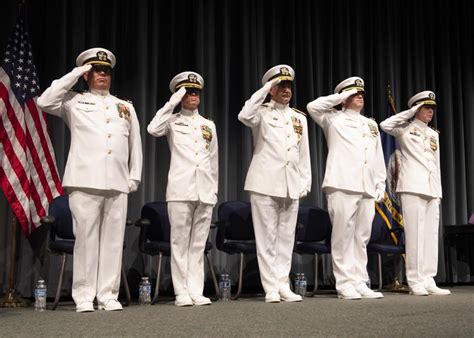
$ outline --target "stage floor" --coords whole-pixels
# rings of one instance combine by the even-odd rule
[[[170,298],[152,306],[143,307],[133,304],[120,312],[96,311],[92,313],[75,313],[73,303],[60,303],[56,311],[47,311],[43,313],[36,313],[33,308],[0,309],[0,337],[21,336],[29,337],[74,336],[183,336],[230,337],[250,336],[285,337],[308,336],[361,336],[384,337],[401,336],[418,337],[423,336],[474,337],[474,286],[457,286],[451,288],[452,296],[439,296],[417,297],[402,293],[384,292],[385,299],[349,301],[338,300],[334,292],[324,291],[311,298],[305,298],[302,303],[265,304],[262,297],[244,298],[229,302],[214,302],[211,306],[179,308],[175,306]]]

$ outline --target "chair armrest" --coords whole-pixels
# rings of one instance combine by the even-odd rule
[[[53,225],[56,221],[56,220],[54,216],[46,215],[48,216],[43,217],[40,219],[40,223],[43,225],[49,225],[49,226]]]
[[[135,222],[135,226],[141,228],[145,228],[151,224],[150,220],[143,218],[145,219],[139,219]]]
[[[295,239],[298,235],[299,231],[302,231],[305,227],[305,225],[300,222],[297,222],[295,230]],[[296,244],[296,241],[295,242]]]
[[[219,220],[211,222],[211,228],[217,228],[228,227],[230,224],[230,222],[226,221],[220,221]]]

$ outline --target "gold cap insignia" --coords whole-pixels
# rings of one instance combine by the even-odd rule
[[[280,73],[283,75],[290,75],[289,69],[287,67],[283,67],[281,68],[280,69]]]
[[[192,83],[197,83],[197,76],[194,74],[189,74],[188,76],[188,80]]]
[[[97,56],[100,61],[106,61],[107,59],[107,53],[103,51],[98,51],[100,52],[97,52],[96,56],[97,54]]]

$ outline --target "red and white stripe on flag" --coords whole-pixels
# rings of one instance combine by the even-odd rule
[[[63,192],[56,165],[54,151],[49,137],[45,115],[36,105],[36,100],[39,93],[38,81],[31,51],[31,47],[28,36],[24,26],[24,14],[22,10],[10,39],[5,53],[1,61],[0,76],[0,184],[8,202],[19,221],[26,236],[29,237],[30,233],[40,225],[40,218],[46,216],[50,200],[64,193]]]

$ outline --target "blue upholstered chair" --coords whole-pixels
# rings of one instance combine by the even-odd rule
[[[61,256],[61,264],[58,285],[56,292],[54,301],[50,309],[54,311],[58,304],[60,298],[60,294],[64,276],[64,273],[68,255],[73,255],[75,239],[73,232],[72,216],[69,206],[69,195],[64,195],[56,198],[50,203],[49,208],[48,215],[41,220],[41,224],[49,226],[49,235],[48,248],[49,252]],[[128,306],[130,302],[130,292],[125,272],[122,265],[122,280],[126,296],[126,305]],[[127,220],[127,225],[131,225],[131,222]]]
[[[368,253],[373,253],[377,254],[378,287],[377,291],[381,291],[383,285],[382,262],[382,254],[403,255],[405,252],[405,245],[403,228],[399,228],[389,229],[383,220],[377,217],[373,220],[371,237],[367,246]],[[393,233],[398,238],[398,242],[396,245],[394,242],[391,235]]]
[[[244,259],[246,254],[256,254],[256,247],[250,203],[242,201],[228,201],[219,205],[218,210],[218,221],[214,223],[217,225],[216,244],[218,249],[228,254],[239,254],[240,257],[238,289],[236,295],[231,298],[235,300],[240,296],[242,288],[243,270]]]
[[[329,215],[327,211],[323,209],[311,206],[301,205],[298,211],[298,222],[294,252],[301,255],[314,255],[314,290],[306,294],[312,297],[318,288],[318,265],[319,255],[331,253],[331,239],[332,227]]]
[[[154,295],[151,304],[155,304],[159,295],[159,288],[162,260],[163,256],[171,256],[170,233],[170,224],[166,202],[151,202],[143,205],[141,212],[141,219],[136,222],[136,226],[140,227],[139,244],[139,248],[140,252],[152,256],[158,256],[156,282]],[[205,256],[211,274],[217,298],[219,290],[212,262],[209,253],[213,249],[213,244],[207,240],[205,248]]]

